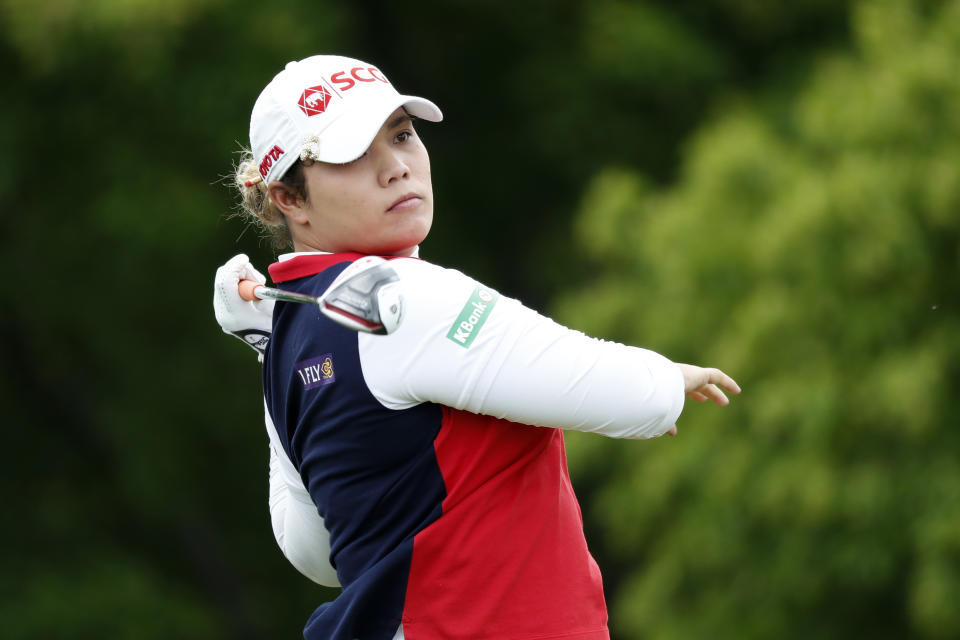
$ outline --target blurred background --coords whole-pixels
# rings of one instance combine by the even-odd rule
[[[316,586],[287,565],[272,539],[267,507],[267,452],[253,351],[219,332],[211,306],[213,270],[233,254],[245,251],[262,269],[275,258],[268,244],[231,215],[234,199],[223,180],[247,139],[250,108],[261,89],[286,61],[322,52],[350,55],[377,64],[400,90],[436,100],[447,118],[419,127],[433,161],[437,221],[421,255],[465,272],[588,334],[652,348],[680,361],[720,366],[740,381],[745,392],[727,408],[687,406],[676,438],[634,443],[571,434],[567,445],[589,543],[603,570],[613,638],[960,638],[960,429],[956,418],[960,354],[960,1],[916,0],[695,0],[435,1],[408,3],[281,0],[0,0],[0,173],[4,343],[0,364],[3,422],[0,636],[8,639],[296,639],[313,608],[337,593]]]

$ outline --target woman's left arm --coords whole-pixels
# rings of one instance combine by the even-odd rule
[[[333,587],[340,586],[336,572],[329,561],[329,535],[324,522],[298,474],[283,449],[269,414],[265,407],[264,416],[269,442],[269,507],[273,532],[278,545],[286,558],[298,571],[318,584]],[[270,336],[274,302],[269,300],[255,303],[246,302],[240,298],[237,287],[240,279],[251,279],[264,284],[266,278],[250,264],[246,255],[240,253],[216,270],[213,299],[216,318],[224,332],[238,337],[257,351],[261,358]]]
[[[302,479],[290,461],[281,445],[269,413],[265,408],[265,421],[270,442],[269,487],[269,506],[272,526],[277,543],[287,560],[301,573],[320,585],[334,587],[340,586],[338,576],[330,561],[329,533],[311,497],[304,486]]]

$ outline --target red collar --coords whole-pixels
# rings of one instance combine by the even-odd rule
[[[348,252],[346,253],[320,254],[302,255],[269,265],[268,271],[273,282],[280,283],[314,275],[336,264],[344,262],[352,262],[366,256],[366,254]],[[398,256],[383,256],[388,260],[396,258]]]

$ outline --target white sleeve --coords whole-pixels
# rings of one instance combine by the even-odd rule
[[[388,336],[359,334],[360,359],[365,380],[373,395],[387,408],[403,409],[426,401],[527,424],[599,433],[610,437],[643,439],[663,435],[675,422],[684,407],[684,384],[681,370],[669,360],[652,351],[591,338],[563,326],[455,271],[413,259],[391,260],[403,283],[404,315],[400,328]]]
[[[298,473],[290,461],[281,445],[269,413],[265,408],[265,421],[270,443],[269,484],[269,504],[272,526],[277,543],[287,560],[301,573],[320,585],[334,587],[340,586],[335,569],[330,564],[329,533]]]

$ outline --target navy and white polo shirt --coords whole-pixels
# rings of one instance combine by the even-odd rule
[[[675,364],[651,351],[593,339],[561,326],[458,272],[410,257],[391,261],[403,283],[406,313],[399,329],[389,336],[362,335],[339,326],[308,305],[276,303],[272,338],[265,356],[264,393],[279,444],[298,473],[329,533],[329,559],[344,590],[334,601],[320,605],[303,630],[307,639],[415,640],[465,638],[532,640],[546,638],[589,640],[608,638],[601,576],[584,540],[580,510],[569,479],[561,428],[589,431],[613,437],[644,438],[662,435],[675,421],[683,407],[683,378]],[[270,266],[271,278],[288,289],[319,296],[359,254],[302,254]]]

